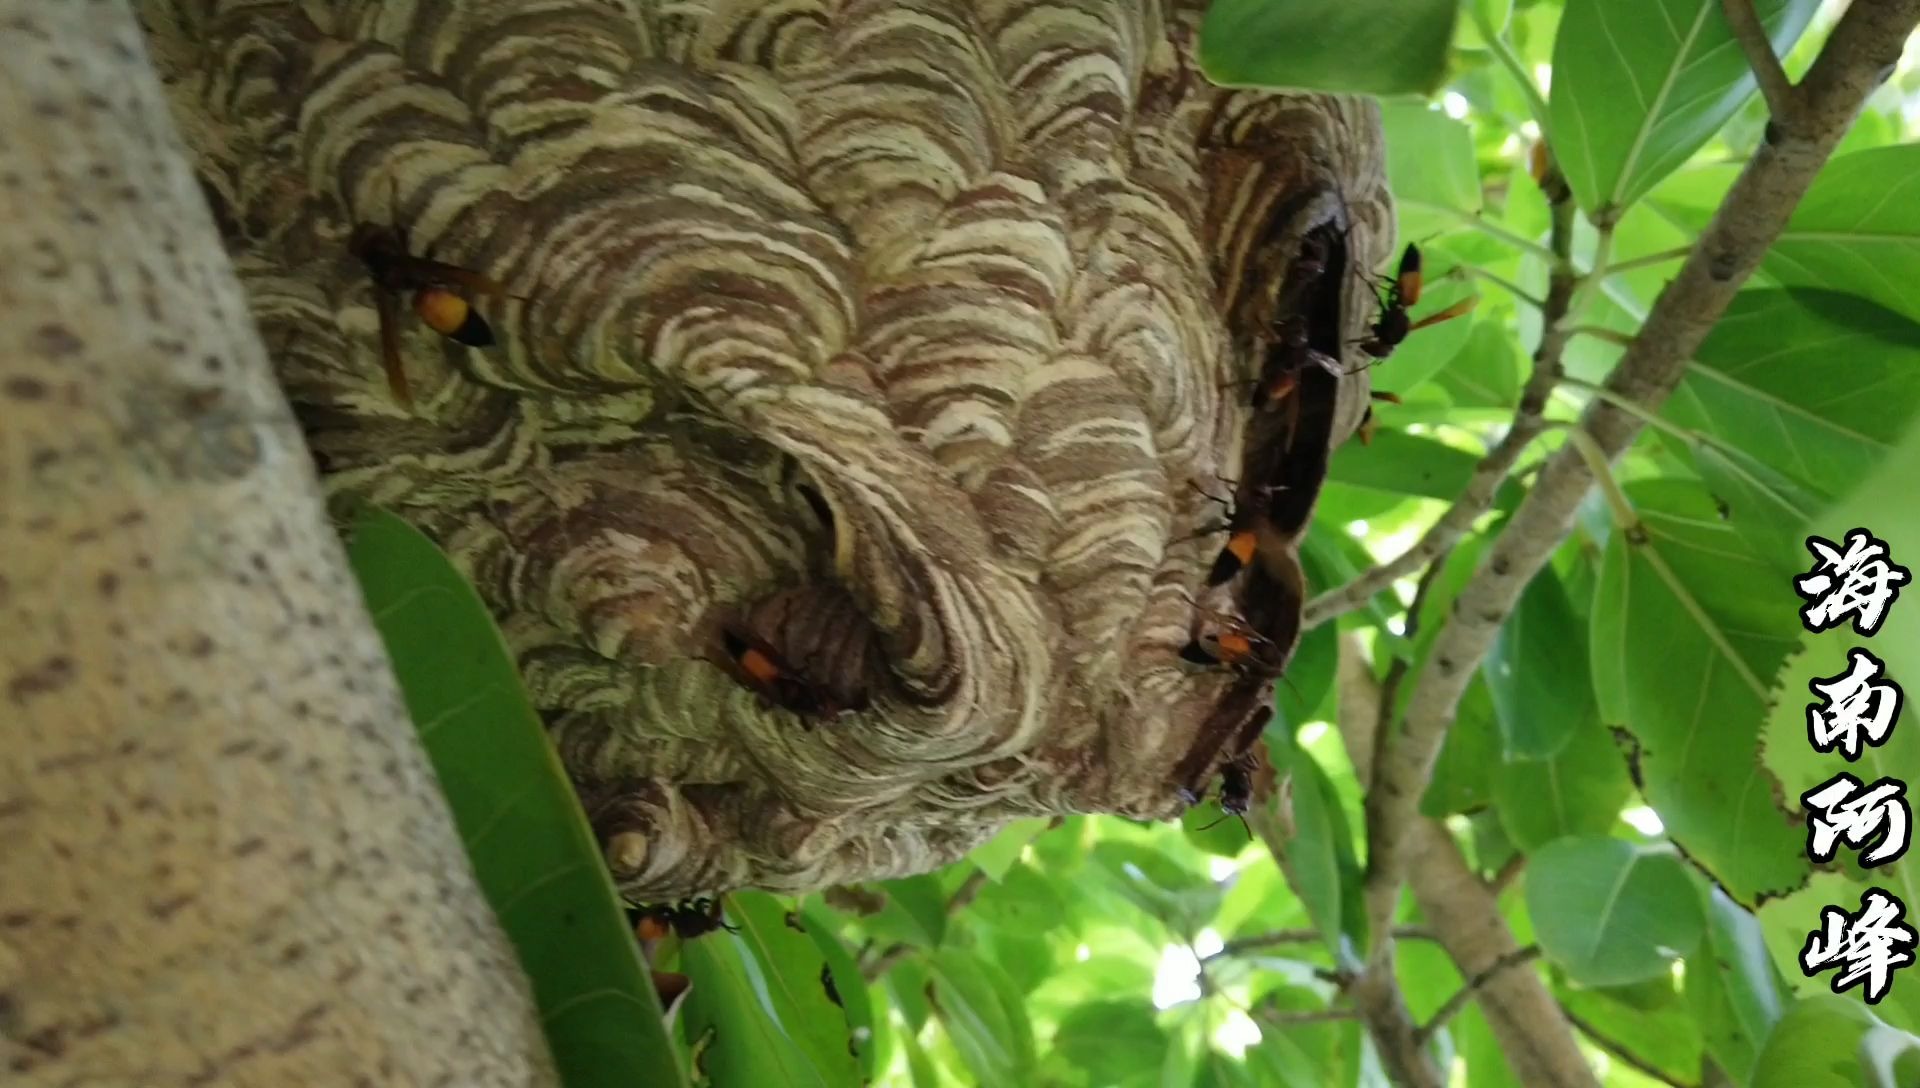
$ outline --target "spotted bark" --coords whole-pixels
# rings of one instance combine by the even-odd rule
[[[1270,697],[1268,679],[1196,670],[1177,656],[1199,623],[1193,602],[1245,616],[1288,651],[1305,587],[1296,555],[1330,451],[1355,429],[1366,404],[1365,372],[1307,377],[1294,434],[1247,409],[1245,382],[1257,373],[1292,260],[1315,227],[1339,252],[1313,313],[1315,344],[1336,355],[1361,336],[1375,304],[1360,275],[1380,266],[1392,239],[1375,108],[1364,101],[1219,91],[1191,60],[1197,8],[1136,0],[547,0],[543,2],[155,0],[144,5],[149,31],[259,322],[333,493],[387,504],[436,536],[490,601],[627,891],[645,900],[750,885],[789,890],[922,871],[960,854],[1013,817],[1066,811],[1168,818],[1222,765],[1235,727]],[[402,227],[415,251],[501,281],[497,349],[467,350],[410,330],[403,347],[414,407],[397,404],[382,373],[366,275],[346,244],[356,224]],[[1210,596],[1200,584],[1219,537],[1200,536],[1222,477],[1281,487],[1253,570]],[[747,628],[773,654],[864,709],[809,718],[768,702],[725,648]]]
[[[0,0],[0,414],[0,1082],[12,1088],[77,1085],[551,1085],[551,1062],[514,956],[481,897],[327,519],[301,434],[273,378],[125,2]]]

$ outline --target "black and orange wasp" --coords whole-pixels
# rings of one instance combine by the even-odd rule
[[[1382,290],[1377,283],[1374,288],[1379,295],[1380,311],[1367,337],[1360,340],[1360,350],[1376,359],[1385,359],[1414,331],[1463,315],[1477,304],[1477,296],[1471,296],[1414,322],[1407,311],[1420,299],[1423,284],[1422,257],[1417,245],[1409,243],[1403,252],[1395,278]]]
[[[400,352],[400,299],[403,292],[413,292],[412,307],[419,318],[436,333],[468,347],[488,347],[496,342],[493,329],[474,304],[474,296],[481,294],[497,301],[511,296],[500,283],[475,271],[410,254],[406,232],[402,228],[363,223],[354,229],[348,244],[351,254],[363,264],[371,280],[379,325],[382,360],[392,394],[403,407],[412,408],[412,395]]]

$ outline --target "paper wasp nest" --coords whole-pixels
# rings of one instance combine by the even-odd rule
[[[1282,292],[1308,229],[1332,247],[1313,336],[1333,354],[1362,335],[1374,305],[1364,280],[1392,244],[1376,111],[1366,102],[1224,91],[1208,86],[1191,59],[1199,5],[1117,0],[798,0],[276,3],[157,0],[144,5],[152,45],[281,374],[333,491],[375,500],[422,525],[455,556],[493,607],[627,890],[645,900],[752,885],[791,890],[926,870],[959,855],[1013,817],[1075,810],[1167,818],[1218,772],[1235,726],[1268,697],[1272,679],[1198,670],[1178,657],[1196,628],[1194,601],[1246,616],[1290,650],[1303,589],[1294,552],[1330,452],[1361,420],[1365,373],[1302,382],[1294,439],[1246,403]],[[384,381],[369,280],[346,244],[356,224],[403,227],[415,254],[484,273],[511,294],[492,308],[496,348],[463,349],[408,321],[400,343],[416,406],[404,412]],[[1221,591],[1201,585],[1221,537],[1190,538],[1219,512],[1196,492],[1285,479],[1257,564]],[[769,704],[726,650],[728,631],[751,637],[865,709],[815,720]]]

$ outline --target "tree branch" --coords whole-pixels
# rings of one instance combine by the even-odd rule
[[[1890,0],[1852,6],[1840,20],[1802,85],[1800,110],[1776,121],[1677,275],[1655,303],[1644,326],[1606,381],[1608,390],[1653,409],[1658,407],[1678,382],[1692,354],[1754,270],[1869,94],[1893,68],[1907,35],[1920,20],[1920,0]],[[1409,830],[1418,822],[1417,804],[1464,690],[1521,592],[1570,530],[1574,512],[1594,481],[1581,452],[1571,445],[1557,451],[1461,595],[1432,649],[1409,704],[1405,728],[1384,753],[1367,800],[1369,917],[1388,939],[1376,942],[1369,958],[1369,974],[1391,972],[1391,940],[1387,925],[1407,869]],[[1637,436],[1643,422],[1605,400],[1595,400],[1585,409],[1579,426],[1608,460],[1618,457]]]
[[[1438,821],[1422,820],[1416,828],[1409,877],[1419,911],[1463,975],[1473,975],[1478,968],[1515,952],[1518,946],[1498,907],[1498,895],[1471,869],[1449,832]],[[1492,978],[1482,990],[1478,1005],[1517,1080],[1534,1088],[1597,1088],[1598,1083],[1579,1048],[1573,1029],[1536,973],[1507,971]],[[1357,635],[1346,635],[1339,644],[1339,726],[1358,775],[1365,781],[1372,767],[1372,728],[1380,698],[1380,686],[1372,675]]]
[[[1490,965],[1468,978],[1459,990],[1419,1029],[1418,1037],[1423,1044],[1466,1006],[1476,993],[1496,976],[1510,968],[1528,963],[1539,957],[1541,950],[1537,944],[1531,944],[1499,957]]]
[[[1788,78],[1760,20],[1751,0],[1722,0],[1723,12],[1734,37],[1746,55],[1771,114],[1776,121],[1789,117],[1796,108],[1796,91]]]
[[[1259,949],[1281,945],[1318,943],[1324,936],[1318,929],[1286,929],[1248,936],[1225,942],[1219,950],[1200,958],[1204,961],[1210,961]],[[1395,938],[1402,940],[1436,940],[1434,934],[1426,927],[1412,925],[1395,927]]]

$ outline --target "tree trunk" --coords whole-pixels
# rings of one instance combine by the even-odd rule
[[[520,971],[477,889],[322,506],[312,467],[169,119],[131,11],[123,2],[0,0],[0,539],[0,962],[0,1080],[9,1085],[536,1085],[553,1083],[551,1066]]]

